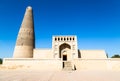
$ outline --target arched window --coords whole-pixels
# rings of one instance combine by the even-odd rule
[[[67,42],[69,39],[70,38],[67,38]]]
[[[66,39],[67,38],[64,38],[64,42]]]
[[[69,44],[65,43],[64,43],[60,45],[59,48],[59,58],[61,58],[61,53],[65,52],[66,50],[64,49],[68,48],[66,49],[71,49],[71,46]]]
[[[74,38],[73,36],[73,40],[74,42]]]
[[[61,38],[61,42],[63,39],[64,38]]]
[[[55,38],[55,41],[57,41],[57,38]]]
[[[60,39],[61,38],[58,38],[58,42]]]

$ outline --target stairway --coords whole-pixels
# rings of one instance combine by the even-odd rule
[[[72,69],[72,65],[70,61],[64,61],[63,64],[63,70],[66,71],[71,71]]]

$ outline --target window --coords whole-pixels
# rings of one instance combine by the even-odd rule
[[[73,36],[73,40],[74,42],[74,38]]]
[[[63,55],[63,61],[66,61],[67,59],[67,55]]]
[[[64,38],[61,38],[61,42],[63,39]]]
[[[61,38],[58,38],[58,42],[60,39]]]
[[[67,38],[67,42],[69,39],[70,38]]]
[[[55,41],[57,41],[57,38],[55,38]]]
[[[64,42],[66,39],[67,38],[64,38]]]

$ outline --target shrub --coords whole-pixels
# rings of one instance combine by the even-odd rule
[[[0,59],[0,64],[2,64],[2,60],[3,61],[1,57]]]
[[[116,54],[111,57],[112,58],[120,58],[120,55],[118,54]]]

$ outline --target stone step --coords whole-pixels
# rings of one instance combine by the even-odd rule
[[[63,71],[71,71],[72,69],[72,67],[67,67],[63,68]]]
[[[72,67],[72,65],[67,63],[64,63],[65,66],[63,67]]]
[[[63,63],[65,64],[64,65],[63,69],[64,71],[68,71],[72,70],[72,66],[71,62],[67,61]]]

